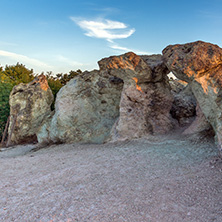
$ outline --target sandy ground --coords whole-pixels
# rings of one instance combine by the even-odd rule
[[[158,138],[150,141],[142,140],[102,145],[77,144],[71,145],[54,145],[35,152],[29,152],[35,146],[20,146],[0,152],[0,188],[1,192],[0,201],[0,222],[6,222],[16,221],[23,222],[45,222],[98,221],[157,222],[222,222],[222,165],[221,160],[217,160],[217,150],[213,143],[201,141],[195,144],[182,138],[174,139]]]

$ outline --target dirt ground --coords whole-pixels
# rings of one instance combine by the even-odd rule
[[[112,143],[104,145],[75,144],[65,145],[53,145],[34,152],[29,151],[35,146],[17,146],[0,152],[0,188],[1,192],[0,199],[0,222],[6,222],[16,221],[23,222],[60,222],[84,221],[97,222],[121,221],[135,222],[222,222],[222,162],[217,157],[217,149],[213,143],[204,141],[194,142],[188,141],[182,138],[172,139],[162,137],[148,140],[135,140],[130,142]]]

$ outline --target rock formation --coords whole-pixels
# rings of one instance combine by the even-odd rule
[[[183,89],[182,86],[177,79],[173,81],[174,83],[172,84],[171,82],[171,87],[173,84],[172,92],[174,96],[174,98],[173,105],[170,112],[173,118],[175,118],[178,122],[180,126],[184,126],[187,125],[192,122],[196,115],[196,100],[191,90],[191,87],[183,85]]]
[[[9,135],[11,135],[11,144],[18,144],[23,143],[32,142],[37,140],[36,136],[36,132],[41,125],[45,118],[51,111],[51,105],[53,101],[53,95],[49,87],[46,79],[44,75],[39,75],[41,76],[36,77],[33,81],[27,84],[22,83],[14,87],[10,95],[10,116]]]
[[[170,78],[169,83],[170,83],[171,91],[174,95],[176,95],[180,93],[180,92],[184,90],[188,83],[184,81],[178,79],[174,79]]]
[[[55,104],[55,111],[51,112],[49,107],[54,99],[44,76],[40,76],[29,84],[21,84],[13,88],[10,96],[11,118],[9,133],[12,132],[12,142],[17,144],[38,139],[38,143],[71,143],[75,142],[102,143],[106,141],[115,141],[136,138],[146,137],[150,135],[163,134],[167,133],[176,126],[188,126],[184,134],[193,134],[208,130],[213,126],[219,146],[222,152],[222,53],[222,49],[212,44],[199,41],[181,45],[170,45],[163,50],[163,55],[139,56],[131,52],[122,55],[105,58],[98,62],[100,69],[89,72],[85,72],[73,79],[58,92]],[[171,81],[171,87],[167,75],[171,71],[179,80]]]
[[[169,72],[162,60],[162,55],[143,56],[139,56],[131,52],[120,56],[114,56],[100,60],[99,65],[101,70],[106,70],[111,75],[119,78],[124,81],[124,85],[121,97],[120,106],[120,115],[111,132],[111,140],[114,141],[121,140],[144,137],[145,136],[166,133],[173,127],[173,120],[170,115],[170,111],[173,101],[173,97],[171,93],[167,75]]]
[[[101,70],[99,71],[95,70],[91,72],[86,72],[69,81],[69,83],[63,87],[61,89],[57,95],[55,106],[55,113],[51,118],[49,117],[37,133],[38,141],[41,143],[47,143],[51,142],[56,143],[69,143],[76,142],[99,143],[103,143],[108,136],[113,125],[119,114],[119,102],[123,84],[122,80],[109,75],[106,71]]]
[[[192,89],[192,91],[199,105],[207,120],[212,126],[216,134],[220,150],[222,143],[222,102],[221,98],[222,94],[222,49],[216,45],[199,41],[195,42],[181,45],[171,45],[167,47],[163,50],[163,57],[166,64],[169,70],[173,72],[176,77],[189,83]]]
[[[199,105],[200,104],[197,104],[196,109],[196,115],[194,120],[188,128],[184,130],[183,135],[190,135],[198,137],[200,135],[207,135],[209,132],[210,134],[209,136],[213,135],[212,128],[212,127],[209,122],[208,122]]]

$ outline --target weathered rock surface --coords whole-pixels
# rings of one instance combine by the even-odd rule
[[[41,125],[45,118],[51,111],[51,105],[53,101],[53,95],[51,90],[48,85],[45,75],[41,75],[36,77],[33,81],[27,84],[22,83],[14,87],[10,95],[10,116],[11,116],[9,128],[9,136],[12,132],[11,141],[13,144],[17,144],[29,142],[33,142],[37,140],[36,136],[36,132]],[[14,129],[12,128],[14,124]]]
[[[91,72],[86,72],[69,81],[69,83],[63,87],[61,89],[57,95],[55,106],[55,113],[51,119],[49,118],[45,123],[38,133],[38,141],[44,143],[52,141],[54,143],[67,143],[78,142],[101,143],[107,138],[113,125],[119,114],[119,102],[123,84],[122,80],[109,75],[107,72],[95,70]]]
[[[73,79],[59,91],[55,104],[55,111],[51,112],[50,107],[54,97],[43,74],[29,84],[21,84],[13,88],[10,96],[11,118],[9,130],[12,134],[11,141],[16,144],[38,140],[40,144],[55,143],[71,143],[75,142],[94,143],[102,143],[109,140],[114,141],[145,137],[152,135],[168,133],[174,126],[189,126],[182,134],[195,134],[210,130],[212,126],[216,134],[221,151],[222,141],[222,49],[209,43],[199,41],[192,43],[169,46],[163,50],[163,55],[139,56],[131,52],[118,56],[112,56],[99,61],[100,70],[85,72]],[[179,80],[171,81],[171,87],[167,74],[171,71]]]
[[[174,97],[173,105],[170,112],[171,112],[172,117],[176,119],[178,122],[180,126],[184,127],[185,126],[189,126],[183,131],[182,135],[187,135],[198,138],[201,137],[205,136],[208,134],[213,135],[212,131],[212,127],[206,118],[201,110],[199,105],[196,101],[196,99],[193,94],[192,91],[191,85],[181,80],[177,79],[171,80],[173,79],[170,80],[171,92],[173,93]]]
[[[212,129],[212,127],[201,110],[199,104],[197,104],[196,109],[196,115],[194,120],[191,124],[183,133],[183,135],[197,135],[195,136],[203,134],[207,135],[206,134],[206,133],[211,131]]]
[[[163,63],[161,55],[143,56],[139,56],[133,53],[127,53],[120,56],[113,56],[108,58],[102,59],[99,63],[100,68],[107,71],[109,74],[124,80],[124,85],[121,97],[120,106],[120,115],[111,132],[111,141],[121,140],[144,137],[150,135],[164,133],[168,132],[173,126],[173,122],[170,113],[171,105],[172,107],[173,97],[171,93],[167,75],[169,72],[167,68]]]
[[[200,41],[192,42],[192,43],[172,45],[167,46],[163,51],[163,57],[165,62],[167,66],[174,75],[178,78],[189,83],[190,82],[204,76],[203,80],[208,77],[207,85],[201,84],[206,91],[208,86],[214,84],[214,81],[211,81],[211,79],[220,81],[220,76],[218,72],[217,72],[220,68],[222,57],[222,50],[219,46],[204,42]]]
[[[188,83],[184,81],[177,79],[170,79],[169,81],[171,89],[171,92],[175,95],[179,93],[184,90]]]
[[[199,41],[196,42],[180,45],[173,45],[166,47],[163,51],[163,57],[166,64],[169,70],[173,72],[176,77],[187,82],[191,85],[193,93],[199,104],[201,109],[205,116],[207,120],[212,126],[217,136],[217,139],[221,150],[222,140],[222,102],[221,98],[222,94],[222,49],[216,45]]]
[[[187,86],[183,86],[183,90],[182,88],[181,90],[182,86],[178,84],[179,82],[177,81],[173,81],[176,83],[172,85],[174,86],[173,90],[176,90],[172,92],[174,96],[174,99],[172,107],[170,112],[173,118],[175,118],[178,122],[180,126],[184,126],[192,122],[196,115],[196,100],[193,94],[192,95],[191,87]],[[177,87],[174,87],[176,86],[177,84]]]
[[[43,121],[41,126],[40,126],[36,132],[37,139],[38,143],[38,147],[43,147],[49,144],[53,143],[53,142],[50,137],[51,126],[51,122],[54,114],[55,114],[55,111],[54,111],[50,113],[46,116],[45,117]]]

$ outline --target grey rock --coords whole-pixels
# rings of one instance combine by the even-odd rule
[[[123,83],[120,79],[111,77],[107,72],[95,70],[91,72],[85,72],[71,80],[58,92],[55,104],[55,114],[43,126],[39,132],[38,137],[39,142],[65,143],[81,142],[88,143],[102,143],[106,140],[115,121],[119,115],[119,104]]]
[[[173,101],[173,97],[171,93],[167,75],[169,72],[167,68],[164,64],[161,55],[145,56],[139,56],[133,53],[127,53],[120,56],[113,56],[108,58],[102,59],[99,63],[101,69],[106,70],[109,74],[122,79],[124,81],[124,85],[120,102],[120,114],[118,120],[113,126],[110,138],[111,141],[125,140],[128,139],[145,137],[149,135],[162,134],[167,132],[174,127],[174,122],[170,115],[170,111]]]
[[[46,116],[51,113],[51,108],[50,108],[54,98],[51,90],[48,85],[45,75],[41,75],[36,77],[33,81],[27,84],[22,83],[14,87],[10,94],[10,114],[11,118],[8,132],[10,136],[12,130],[11,143],[16,144],[24,143],[33,142],[37,141],[36,134],[39,128],[42,124]],[[12,129],[14,120],[15,122],[14,129]]]
[[[163,51],[163,56],[165,63],[170,71],[172,71],[176,77],[189,83],[193,93],[204,115],[215,131],[216,137],[220,151],[222,152],[222,102],[221,98],[222,94],[222,50],[219,46],[207,43],[200,41],[195,42],[181,45],[173,45],[166,47]]]

